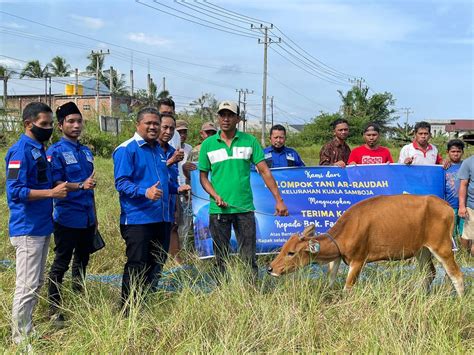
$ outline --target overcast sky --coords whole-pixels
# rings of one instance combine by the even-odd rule
[[[148,68],[156,83],[161,84],[161,78],[165,75],[167,87],[181,108],[203,93],[213,93],[219,99],[237,99],[236,89],[251,89],[255,93],[248,96],[250,119],[261,115],[263,48],[257,37],[263,38],[262,31],[250,29],[251,23],[277,26],[269,33],[275,42],[281,37],[282,44],[272,43],[268,51],[268,96],[274,96],[276,122],[306,123],[321,111],[334,112],[339,109],[340,101],[337,91],[351,88],[348,79],[363,78],[371,93],[387,91],[394,95],[397,108],[411,107],[410,122],[425,119],[474,118],[474,86],[473,61],[474,47],[473,0],[421,1],[388,0],[368,1],[282,1],[212,0],[208,2],[187,0],[183,2],[142,0],[54,1],[0,1],[0,64],[13,68],[23,67],[24,61],[39,59],[44,66],[56,54],[65,57],[72,67],[84,70],[90,50],[109,49],[111,53],[106,59],[105,67],[112,66],[127,75],[133,66],[135,74],[135,87],[145,88]],[[218,29],[201,26],[190,21],[195,21]]]

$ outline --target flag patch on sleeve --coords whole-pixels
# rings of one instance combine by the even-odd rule
[[[11,160],[13,161],[9,161],[8,166],[8,172],[7,179],[14,180],[18,179],[19,174],[21,165],[21,161]]]

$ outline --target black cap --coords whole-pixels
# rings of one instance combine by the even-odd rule
[[[63,122],[65,118],[69,115],[74,114],[78,114],[82,115],[77,106],[74,102],[68,102],[58,107],[56,111],[56,116],[59,123]]]

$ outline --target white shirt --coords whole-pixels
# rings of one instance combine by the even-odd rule
[[[183,171],[183,167],[184,163],[186,163],[188,157],[191,152],[192,148],[192,146],[186,143],[185,142],[182,148],[184,151],[184,157],[182,161],[178,163],[178,167],[179,173],[178,180],[179,186],[186,184],[186,178]]]
[[[405,159],[409,157],[413,157],[412,165],[434,165],[440,162],[438,158],[439,155],[436,146],[429,144],[425,152],[420,148],[416,142],[406,145],[401,149],[399,157],[399,163],[404,164]]]

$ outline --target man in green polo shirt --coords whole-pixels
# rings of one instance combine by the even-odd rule
[[[218,122],[221,129],[217,134],[206,139],[202,144],[199,157],[200,183],[211,198],[209,210],[210,214],[210,227],[217,267],[223,273],[225,269],[225,260],[229,253],[230,247],[231,227],[233,226],[237,239],[239,254],[243,261],[251,266],[252,270],[256,273],[257,269],[256,260],[256,228],[252,190],[250,184],[250,170],[251,164],[255,164],[265,183],[273,195],[276,202],[276,214],[280,216],[288,216],[288,210],[281,197],[274,179],[264,159],[264,153],[256,138],[251,135],[238,131],[237,126],[240,120],[238,105],[234,102],[228,101],[222,101],[218,109]],[[209,179],[209,171],[212,175],[212,183]]]

